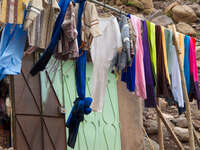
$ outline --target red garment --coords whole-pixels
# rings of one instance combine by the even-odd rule
[[[196,57],[196,46],[195,48],[196,41],[195,39],[191,37],[190,40],[189,53],[190,69],[190,75],[191,87],[189,93],[189,97],[192,101],[192,99],[197,99],[198,103],[198,107],[200,110],[200,94],[198,82],[198,71]]]

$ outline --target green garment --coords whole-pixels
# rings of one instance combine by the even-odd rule
[[[149,45],[150,55],[152,67],[152,71],[154,76],[154,80],[156,81],[156,76],[157,72],[156,65],[157,67],[156,60],[157,62],[156,55],[156,41],[155,28],[155,24],[151,23],[148,21],[147,22],[147,27],[148,33]]]

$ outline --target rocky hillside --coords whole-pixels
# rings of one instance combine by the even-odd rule
[[[161,107],[163,114],[169,123],[171,127],[179,139],[183,144],[186,150],[189,150],[189,137],[187,125],[187,120],[184,113],[180,117],[178,114],[177,108],[174,106],[168,106],[166,102],[163,100],[161,100]],[[157,146],[157,149],[156,150],[159,148],[158,141],[158,132],[157,115],[154,109],[145,109],[144,112],[144,116],[143,120],[144,126],[148,135],[154,142],[155,149]],[[200,138],[200,112],[197,108],[195,101],[194,103],[191,103],[192,117],[194,127],[198,135],[199,140]],[[171,136],[163,124],[163,130],[164,140],[165,150],[177,150],[178,148],[173,140]],[[146,141],[146,150],[150,150],[149,145],[148,141]],[[200,148],[197,144],[196,146],[196,150],[200,150]]]

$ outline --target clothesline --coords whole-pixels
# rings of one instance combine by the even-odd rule
[[[113,11],[117,13],[122,14],[127,16],[130,14],[123,11],[113,7],[109,5],[104,3],[105,2],[101,2],[96,0],[88,0],[91,2],[104,7]],[[196,40],[196,41],[200,42],[200,39],[195,38]],[[141,20],[143,20],[142,18]],[[177,33],[179,33],[178,31]],[[153,22],[153,24],[154,24],[154,23]]]

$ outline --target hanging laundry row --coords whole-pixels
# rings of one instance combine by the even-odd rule
[[[142,21],[138,18],[134,16],[130,16],[134,27],[137,34],[137,38],[135,46],[135,63],[125,69],[122,74],[122,81],[125,81],[127,83],[127,87],[131,92],[135,91],[137,95],[145,100],[145,107],[156,107],[156,97],[163,98],[171,104],[177,104],[180,114],[185,110],[185,108],[182,85],[181,81],[180,70],[177,58],[176,48],[175,48],[173,39],[173,35],[172,31],[161,26],[151,23],[147,21]],[[196,98],[198,105],[200,109],[200,97],[198,81],[198,75],[196,58],[195,43],[195,39],[186,35],[180,33],[176,33],[179,39],[178,43],[181,51],[179,53],[181,59],[181,63],[183,66],[187,89],[188,95],[191,101]],[[141,30],[140,32],[141,26],[143,30],[142,37],[141,39]]]
[[[98,112],[102,112],[108,79],[108,72],[111,71],[119,76],[121,73],[121,80],[126,83],[129,91],[134,93],[145,100],[145,107],[156,107],[156,97],[163,98],[171,104],[177,104],[180,113],[183,113],[185,107],[180,73],[180,69],[178,63],[176,49],[173,42],[173,35],[172,31],[163,27],[141,19],[133,15],[124,16],[122,13],[119,18],[112,15],[104,17],[99,17],[95,4],[84,0],[76,0],[72,2],[69,0],[43,0],[23,0],[19,1],[11,0],[2,0],[0,7],[1,23],[6,24],[2,32],[0,44],[0,79],[2,79],[7,75],[15,75],[20,74],[22,57],[25,55],[30,54],[38,50],[43,50],[43,54],[39,60],[30,71],[31,75],[34,76],[39,72],[44,70],[50,59],[53,55],[57,59],[65,61],[71,59],[75,60],[76,64],[76,86],[78,95],[68,119],[66,125],[69,129],[68,145],[74,149],[80,122],[84,120],[84,114],[89,115],[91,111]],[[195,47],[195,39],[186,35],[180,33],[176,33],[179,39],[178,44],[181,50],[179,53],[184,70],[185,77],[188,95],[191,100],[196,99],[200,109],[200,96],[198,82],[198,77]],[[90,54],[93,65],[93,71],[91,89],[91,98],[85,96],[86,80],[86,62],[88,52]]]

